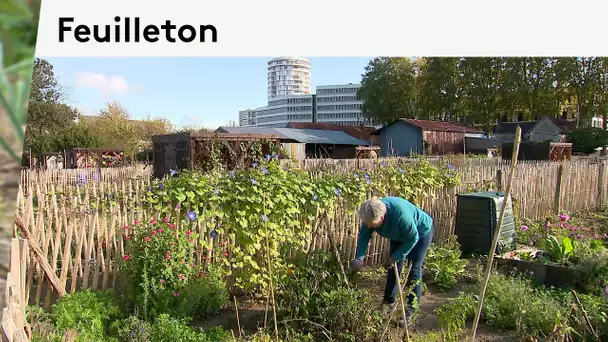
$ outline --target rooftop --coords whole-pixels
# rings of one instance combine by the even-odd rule
[[[368,142],[358,139],[342,131],[309,129],[281,128],[247,127],[220,127],[215,132],[236,133],[263,134],[278,134],[283,140],[294,141],[298,143],[324,144],[337,145],[366,146],[370,144]]]
[[[410,119],[401,118],[375,131],[373,134],[378,134],[383,129],[395,123],[400,122],[405,122],[418,127],[426,131],[440,131],[449,132],[472,133],[483,133],[480,129],[461,123],[455,122],[447,122],[426,120]]]

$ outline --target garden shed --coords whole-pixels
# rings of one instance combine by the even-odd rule
[[[515,137],[516,126],[520,126],[522,131],[522,141],[537,142],[551,141],[554,142],[560,142],[564,141],[565,137],[564,129],[556,124],[554,120],[545,117],[537,121],[500,122],[494,130],[494,135],[496,139],[513,141]]]
[[[280,138],[281,145],[287,150],[291,157],[296,159],[309,158],[324,158],[345,159],[356,158],[357,154],[357,147],[362,146],[368,146],[369,143],[356,138],[342,131],[334,130],[301,129],[285,128],[242,127],[241,127],[220,127],[216,132],[234,133],[243,132],[254,134],[256,133],[277,134]],[[296,155],[290,153],[294,151],[298,151]],[[299,144],[299,149],[294,145]]]
[[[518,160],[540,160],[561,161],[570,160],[572,156],[572,143],[564,143],[552,142],[546,141],[548,142],[522,142],[519,147]],[[504,143],[502,146],[502,158],[509,160],[513,157],[513,143]]]
[[[233,134],[223,133],[178,133],[174,134],[153,136],[153,155],[154,177],[160,178],[171,173],[171,170],[189,170],[193,169],[208,170],[215,164],[214,158],[219,157],[218,162],[229,169],[243,168],[255,160],[278,149],[280,136],[273,134],[257,134],[237,133]]]
[[[478,137],[484,133],[481,130],[461,123],[411,119],[399,119],[381,128],[373,133],[380,136],[381,154],[384,157],[395,156],[408,156],[414,154],[422,154],[437,155],[462,153],[464,144],[465,136],[472,134]]]

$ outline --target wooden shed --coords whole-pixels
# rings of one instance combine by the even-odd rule
[[[153,136],[153,155],[154,177],[161,178],[171,173],[171,170],[190,170],[194,169],[206,171],[215,167],[214,163],[218,162],[228,169],[243,168],[249,165],[254,161],[278,149],[280,136],[269,134],[250,134],[240,133],[236,134],[226,133],[178,133],[174,134]],[[216,152],[219,157],[219,161],[213,159]]]
[[[522,142],[519,147],[518,160],[539,160],[562,161],[571,160],[572,154],[572,143],[559,143],[546,141],[548,142]],[[513,143],[504,143],[502,146],[502,158],[508,160],[512,159],[513,153]]]
[[[483,132],[479,129],[460,123],[410,119],[399,119],[372,133],[380,136],[381,154],[384,157],[397,156],[408,156],[414,154],[425,154],[432,155],[455,154],[463,152],[464,141],[467,134],[472,134],[481,135]]]

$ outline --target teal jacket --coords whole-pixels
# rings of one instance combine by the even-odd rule
[[[384,221],[378,228],[370,229],[363,223],[359,233],[356,252],[356,259],[363,260],[366,254],[371,237],[374,232],[392,241],[403,241],[399,248],[391,255],[392,261],[397,261],[401,260],[407,256],[416,244],[420,238],[425,236],[431,232],[433,224],[432,218],[422,210],[407,200],[397,197],[385,197],[380,199],[387,206],[387,210]]]

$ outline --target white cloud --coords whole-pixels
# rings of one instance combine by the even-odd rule
[[[130,83],[124,78],[120,76],[107,76],[99,73],[85,72],[81,72],[76,75],[76,87],[95,89],[105,93],[124,93],[137,90],[139,87]]]

